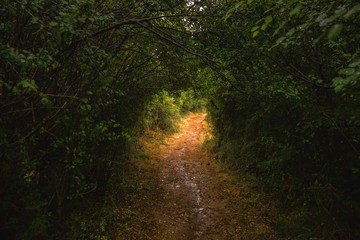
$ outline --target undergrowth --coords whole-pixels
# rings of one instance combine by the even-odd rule
[[[145,104],[143,112],[140,118],[139,125],[139,129],[142,129],[143,131],[150,130],[159,130],[163,131],[167,133],[171,133],[177,131],[178,127],[178,122],[183,115],[190,111],[194,112],[203,110],[206,102],[202,99],[196,96],[193,90],[189,89],[189,90],[172,93],[172,94],[166,91],[162,91],[156,94]]]

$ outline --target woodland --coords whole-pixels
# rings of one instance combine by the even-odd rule
[[[134,141],[150,129],[159,129],[165,132],[176,132],[176,121],[188,111],[206,111],[214,134],[214,151],[219,161],[225,162],[233,169],[243,169],[253,175],[266,192],[282,203],[283,215],[276,220],[279,233],[288,239],[310,240],[321,239],[360,239],[360,3],[355,0],[66,0],[1,0],[0,8],[0,239],[113,239],[118,217],[111,208],[111,201],[119,201],[137,188],[127,182],[132,175],[128,173]]]

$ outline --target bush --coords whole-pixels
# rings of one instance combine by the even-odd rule
[[[143,112],[140,119],[142,126],[143,130],[152,129],[159,129],[166,132],[173,132],[177,130],[177,124],[181,116],[182,115],[187,113],[190,111],[199,111],[204,109],[205,100],[196,97],[193,90],[189,88],[189,90],[180,91],[177,95],[176,93],[171,94],[166,91],[162,91],[156,94],[145,104]]]

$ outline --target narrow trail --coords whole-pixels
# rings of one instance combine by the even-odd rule
[[[206,114],[189,114],[182,122],[179,132],[168,137],[162,142],[153,142],[145,144],[149,160],[140,162],[138,167],[139,177],[142,181],[142,190],[135,204],[139,207],[130,225],[130,232],[119,234],[118,239],[194,240],[207,239],[219,240],[224,239],[280,239],[272,228],[272,220],[276,210],[273,204],[263,201],[261,196],[251,183],[236,180],[232,173],[220,167],[210,154],[202,146],[205,139],[210,138],[209,129],[205,120]]]

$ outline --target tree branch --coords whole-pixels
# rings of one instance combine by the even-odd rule
[[[149,17],[145,18],[133,19],[126,20],[119,22],[115,23],[112,25],[99,30],[98,31],[93,33],[89,36],[87,37],[92,38],[118,28],[125,25],[129,25],[136,24],[144,22],[146,22],[158,19],[167,18],[171,18],[185,16],[188,14],[175,14],[173,15],[164,15]],[[86,40],[88,38],[84,38],[75,41],[62,50],[57,54],[57,58],[59,57],[66,52],[74,48],[79,44]]]
[[[322,85],[312,81],[303,73],[294,66],[290,64],[287,65],[289,66],[299,74],[297,74],[289,70],[283,66],[282,65],[280,62],[270,55],[265,53],[260,53],[263,55],[267,57],[277,65],[280,69],[296,78],[301,80],[314,86],[319,87],[317,88],[331,89],[331,87],[327,85]]]

